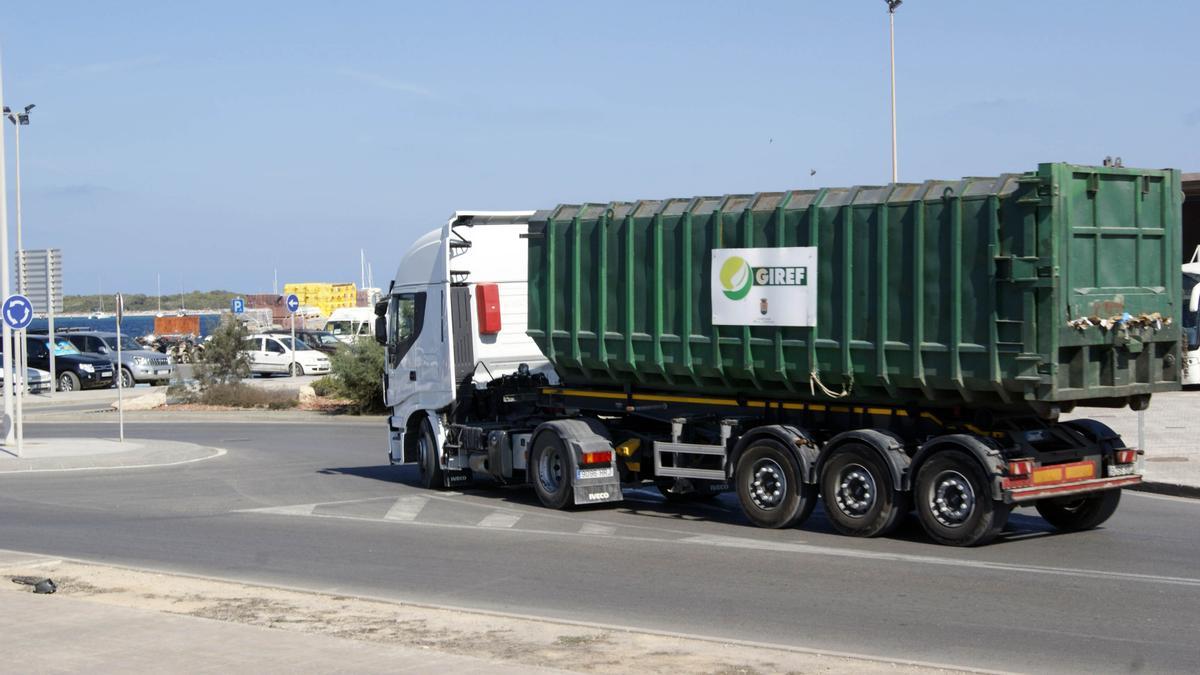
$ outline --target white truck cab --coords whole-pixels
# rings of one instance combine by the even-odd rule
[[[450,413],[460,387],[486,388],[491,380],[520,371],[543,374],[554,384],[558,377],[532,339],[526,335],[527,311],[527,247],[524,239],[533,211],[458,211],[443,226],[420,237],[403,257],[389,291],[376,306],[376,339],[387,344],[384,383],[385,404],[390,408],[389,457],[392,464],[419,462],[424,476],[429,466],[422,460],[444,443]],[[469,466],[446,466],[459,458],[441,459],[447,485],[469,480]],[[513,460],[520,463],[522,453]]]
[[[1193,386],[1200,385],[1200,246],[1198,246],[1190,262],[1182,265],[1182,294],[1184,303],[1182,325],[1185,342],[1181,377],[1183,386]]]

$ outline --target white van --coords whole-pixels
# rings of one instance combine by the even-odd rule
[[[371,339],[375,316],[373,308],[369,307],[336,308],[325,324],[324,329],[343,342],[349,344],[361,339]]]

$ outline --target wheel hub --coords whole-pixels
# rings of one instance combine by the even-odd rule
[[[557,449],[551,449],[541,454],[538,470],[538,479],[543,489],[549,493],[557,492],[563,479],[562,459]]]
[[[852,464],[843,468],[839,474],[837,487],[835,493],[835,502],[841,511],[850,517],[861,517],[868,513],[876,501],[877,493],[875,480],[869,470],[858,464]]]
[[[961,474],[955,471],[945,471],[936,477],[930,497],[930,510],[936,520],[945,527],[958,527],[969,519],[975,508],[976,498],[970,482]]]
[[[753,503],[760,509],[768,510],[778,507],[785,499],[787,488],[787,479],[781,466],[772,459],[762,459],[755,464],[752,471],[752,480],[750,486],[750,496]]]

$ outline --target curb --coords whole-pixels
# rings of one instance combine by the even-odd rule
[[[1141,482],[1143,483],[1127,487],[1127,489],[1143,492],[1194,499],[1200,499],[1200,486],[1196,486],[1156,482]]]

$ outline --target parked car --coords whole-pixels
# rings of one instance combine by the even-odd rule
[[[49,372],[35,368],[30,367],[26,369],[26,392],[34,394],[42,394],[47,393],[51,390],[52,379]],[[2,386],[4,380],[2,367],[0,370],[0,386]]]
[[[120,378],[123,387],[133,387],[137,383],[145,382],[154,385],[163,385],[169,382],[174,372],[174,366],[171,357],[145,347],[132,337],[123,335],[120,339],[121,355]],[[67,339],[84,354],[107,360],[115,366],[117,361],[117,334],[113,332],[85,330],[81,331],[62,332],[58,337]]]
[[[296,338],[314,349],[331,355],[344,343],[331,333],[323,330],[297,328],[295,332]],[[269,335],[291,335],[291,329],[272,329],[262,333]]]
[[[53,341],[55,351],[56,381],[58,391],[69,391],[112,387],[115,380],[113,365],[105,359],[84,355],[68,340],[60,336]],[[45,335],[28,335],[26,339],[28,363],[29,367],[47,371],[51,370],[49,360],[51,340]]]
[[[293,371],[293,359],[292,340],[290,336],[257,334],[246,338],[243,349],[249,355],[251,374],[267,375],[290,372],[295,375],[314,374],[324,374],[330,372],[331,365],[327,355],[314,349],[298,339],[295,346]]]

